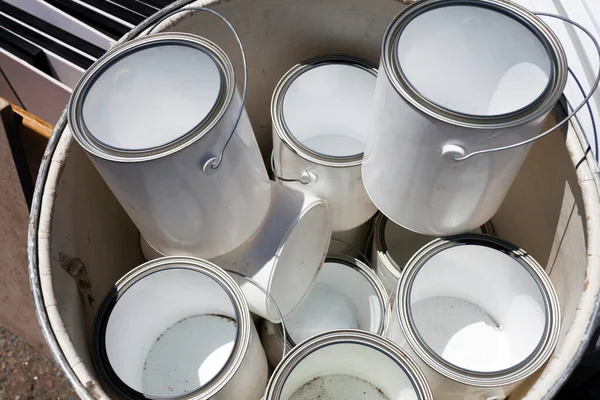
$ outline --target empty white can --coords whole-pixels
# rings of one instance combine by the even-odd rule
[[[209,261],[222,268],[235,271],[254,280],[272,296],[284,317],[290,314],[307,295],[325,259],[331,235],[331,212],[325,201],[271,181],[271,205],[264,222],[256,233],[245,243],[232,251]],[[280,322],[280,317],[271,300],[253,284],[242,279],[239,283],[245,295],[252,312],[274,322]],[[150,259],[165,256],[141,237],[141,247],[146,259]]]
[[[347,399],[394,400],[432,400],[433,398],[425,377],[413,360],[392,342],[373,333],[354,330],[338,330],[319,334],[298,345],[292,352],[288,354],[275,370],[268,384],[265,400]]]
[[[501,0],[421,0],[403,10],[392,22],[385,34],[369,133],[363,161],[363,178],[366,189],[375,205],[392,221],[410,230],[426,235],[443,236],[471,231],[488,221],[497,211],[530,149],[530,144],[498,151],[500,147],[514,145],[532,139],[541,133],[546,118],[561,96],[567,79],[567,64],[563,48],[549,27],[535,15],[515,3]]]
[[[283,184],[323,198],[330,204],[333,215],[333,232],[344,231],[358,227],[369,220],[377,211],[364,189],[361,166],[368,128],[369,118],[377,71],[374,66],[364,60],[345,56],[328,56],[310,59],[295,66],[287,72],[277,85],[271,101],[271,112],[273,131],[273,168],[276,179]]]
[[[557,343],[560,329],[560,311],[557,295],[548,276],[538,263],[523,250],[503,240],[487,235],[466,234],[445,239],[437,239],[421,249],[411,260],[402,273],[398,291],[393,297],[387,336],[415,358],[426,375],[436,399],[463,399],[468,400],[491,399],[505,399],[523,381],[543,365],[551,355]]]
[[[436,238],[435,237],[419,234],[405,229],[391,221],[381,213],[375,218],[374,227],[374,232],[371,256],[371,265],[375,270],[377,275],[381,280],[389,294],[391,294],[400,277],[404,267],[418,250]],[[481,233],[489,235],[494,235],[494,231],[491,222],[486,223],[472,233]]]
[[[271,195],[268,177],[248,118],[244,110],[236,129],[235,123],[243,105],[236,90],[234,69],[227,55],[213,43],[196,35],[180,33],[161,33],[132,40],[114,48],[87,70],[74,90],[68,109],[69,122],[75,138],[84,149],[125,210],[150,244],[162,253],[197,256],[206,259],[224,254],[243,244],[254,234],[263,221],[268,209]]]
[[[118,399],[165,398],[191,400],[218,399],[227,400],[240,398],[258,400],[263,396],[267,378],[267,362],[245,300],[240,288],[226,272],[209,262],[189,257],[166,257],[146,263],[134,269],[118,281],[113,290],[108,293],[98,311],[94,327],[92,354],[96,370],[104,386]]]
[[[377,277],[369,267],[357,259],[345,255],[335,254],[327,257],[310,292],[302,304],[284,320],[286,329],[287,349],[291,349],[297,344],[319,333],[339,329],[358,329],[382,335],[384,331],[385,326],[388,297],[384,287]],[[280,323],[276,324],[265,321],[261,329],[261,338],[269,363],[275,367],[282,359],[284,338],[283,332],[284,325]]]

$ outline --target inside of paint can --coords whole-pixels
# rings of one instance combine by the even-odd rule
[[[376,76],[363,68],[346,62],[333,62],[320,64],[303,72],[292,81],[283,96],[282,109],[283,122],[291,135],[302,147],[321,155],[332,157],[350,157],[362,154],[366,143],[371,103],[375,86]]]
[[[515,366],[526,360],[538,347],[547,329],[546,302],[542,291],[532,273],[516,260],[503,252],[485,246],[468,244],[445,248],[427,259],[418,271],[411,286],[409,296],[411,318],[415,328],[422,341],[441,359],[464,370],[486,373],[502,371]]]
[[[197,47],[180,43],[166,42],[140,48],[110,62],[89,85],[82,101],[81,118],[91,136],[99,142],[109,147],[126,151],[138,151],[151,149],[166,145],[183,137],[204,121],[213,112],[222,90],[222,75],[215,61],[209,54]]]
[[[357,398],[357,393],[365,393],[364,398],[376,400],[394,400],[398,399],[417,400],[418,396],[412,383],[405,370],[393,359],[381,351],[368,345],[355,342],[344,342],[323,346],[311,352],[294,366],[285,379],[281,394],[278,398],[282,400],[326,399],[350,399]]]
[[[358,329],[378,333],[381,329],[384,307],[383,300],[371,281],[365,274],[342,262],[334,260],[328,260],[322,267],[309,294],[302,304],[285,320],[285,326],[290,337],[295,343],[299,343],[319,333],[339,329]]]
[[[431,102],[453,112],[474,116],[494,116],[513,113],[527,107],[538,99],[548,88],[553,71],[550,55],[544,44],[527,26],[505,13],[480,6],[450,4],[422,12],[409,22],[399,36],[396,54],[401,71],[414,90]]]
[[[237,326],[238,314],[228,294],[220,284],[209,276],[194,270],[174,267],[156,272],[137,281],[120,296],[108,319],[105,336],[106,352],[110,365],[120,380],[132,389],[151,397],[177,397],[197,390],[214,379],[229,361],[240,333]]]
[[[305,289],[310,287],[316,277],[325,256],[329,243],[331,218],[327,203],[317,202],[311,205],[306,206],[296,223],[289,229],[287,238],[277,253],[273,257],[277,258],[276,265],[272,272],[269,284],[269,292],[276,302],[284,317],[290,314],[300,303],[307,294]],[[268,314],[272,316],[274,321],[279,321],[279,314],[270,300],[266,298]]]

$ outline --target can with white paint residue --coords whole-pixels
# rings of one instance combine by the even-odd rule
[[[472,234],[465,234],[443,239],[437,239],[421,249],[409,262],[402,274],[397,291],[392,296],[392,309],[386,336],[396,343],[416,360],[426,375],[436,399],[448,400],[505,399],[524,380],[538,370],[550,357],[558,341],[560,326],[560,309],[556,291],[542,267],[526,252],[510,243],[492,236]]]
[[[118,399],[163,398],[193,400],[241,398],[255,400],[261,399],[267,380],[267,361],[241,289],[225,271],[211,263],[190,257],[165,257],[144,264],[134,269],[119,280],[105,298],[97,313],[93,333],[92,358],[102,385]]]

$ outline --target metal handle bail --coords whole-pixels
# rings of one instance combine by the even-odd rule
[[[582,107],[587,104],[595,92],[600,82],[600,67],[595,81],[588,93],[583,92],[584,100],[568,115],[561,121],[551,128],[534,137],[518,143],[510,145],[494,148],[465,153],[465,149],[461,146],[451,144],[444,146],[443,152],[445,156],[450,156],[453,161],[464,161],[476,155],[484,154],[499,151],[507,150],[522,146],[533,142],[547,135],[568,121],[579,112]],[[586,34],[592,41],[598,53],[600,60],[600,45],[592,33],[586,28],[580,24],[566,17],[554,14],[542,12],[532,12],[537,16],[541,16],[558,19],[568,23],[578,28]],[[576,79],[575,75],[569,66],[567,71]],[[456,147],[461,149],[459,150],[450,147]]]
[[[155,28],[162,22],[173,15],[186,11],[195,11],[206,12],[215,16],[222,20],[233,34],[237,42],[242,56],[243,70],[243,89],[240,108],[232,130],[219,154],[210,156],[207,161],[203,163],[202,170],[205,174],[210,175],[215,174],[222,162],[224,153],[236,130],[243,113],[246,101],[247,89],[247,65],[246,56],[241,39],[232,25],[224,16],[213,10],[203,7],[186,7],[169,12],[158,19],[148,30],[147,35],[150,35]]]
[[[270,302],[273,304],[280,319],[280,322],[283,328],[283,349],[282,354],[283,352],[282,358],[286,355],[288,350],[287,347],[287,332],[282,312],[281,311],[273,297],[269,294],[267,290],[251,278],[239,272],[229,269],[225,269],[226,272],[240,277],[246,280],[257,288],[266,295]]]
[[[272,152],[270,157],[270,161],[271,169],[275,178],[280,181],[287,182],[298,182],[304,185],[306,185],[311,182],[316,182],[318,177],[314,172],[310,171],[303,171],[300,178],[284,178],[279,175],[278,174],[275,167],[274,157],[274,153]]]

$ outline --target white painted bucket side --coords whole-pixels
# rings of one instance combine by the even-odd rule
[[[139,246],[139,233],[79,146],[73,143],[63,116],[56,126],[41,167],[31,213],[29,247],[30,278],[39,319],[52,353],[80,397],[87,400],[109,399],[98,383],[91,361],[88,344],[91,326],[99,301],[122,275],[143,262]],[[600,175],[577,125],[570,124],[534,144],[516,179],[492,221],[499,237],[512,241],[527,249],[546,269],[559,296],[563,321],[558,345],[548,363],[511,394],[511,400],[552,398],[566,380],[585,350],[594,327],[600,280]],[[379,59],[381,39],[392,15],[396,15],[403,5],[393,0],[306,0],[301,3],[291,0],[232,0],[223,2],[208,2],[211,7],[227,16],[240,32],[245,46],[257,50],[248,53],[250,86],[247,106],[264,159],[268,159],[271,149],[270,117],[268,100],[278,80],[290,65],[317,54],[348,53],[375,62]],[[199,13],[189,12],[174,17],[159,26],[159,30],[185,31],[202,35],[226,34],[225,30]],[[148,21],[122,40],[134,37],[148,27]],[[176,3],[162,13],[189,4],[187,0]],[[223,46],[230,55],[236,50],[233,42],[230,49]],[[557,120],[554,115],[546,127]],[[207,4],[201,0],[194,5]]]

